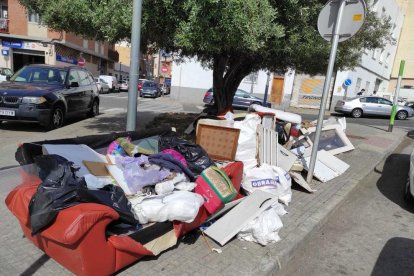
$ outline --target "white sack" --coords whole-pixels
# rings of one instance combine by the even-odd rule
[[[176,191],[168,195],[152,197],[148,197],[143,199],[140,197],[131,198],[130,201],[137,218],[141,224],[145,224],[149,222],[156,222],[173,221],[175,220],[190,223],[194,220],[198,213],[199,209],[203,204],[204,200],[202,196],[195,193],[183,191]]]
[[[272,194],[276,195],[281,202],[287,205],[291,200],[292,193],[291,188],[291,178],[288,172],[279,167],[273,166],[266,164],[260,165],[262,166],[251,169],[245,170],[244,176],[242,184],[242,188],[248,192],[249,194],[254,192],[255,190],[259,189]]]
[[[248,114],[243,121],[234,121],[234,128],[240,129],[240,133],[238,143],[238,147],[236,152],[235,161],[242,161],[244,165],[244,169],[253,168],[257,166],[256,151],[257,151],[256,146],[257,135],[256,133],[257,127],[261,122],[261,118],[256,114]]]
[[[264,246],[270,243],[274,243],[280,241],[280,238],[278,234],[279,230],[284,226],[279,216],[285,214],[286,212],[281,204],[276,203],[263,212],[256,218],[249,222],[238,234],[238,238],[241,240],[249,241],[258,243]]]

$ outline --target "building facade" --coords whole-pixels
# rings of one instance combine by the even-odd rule
[[[0,67],[10,68],[15,72],[25,65],[36,63],[55,65],[66,65],[71,64],[76,65],[80,61],[85,63],[84,67],[91,71],[95,76],[102,74],[108,74],[112,75],[114,70],[114,63],[118,61],[118,54],[112,44],[82,38],[71,33],[63,32],[56,32],[52,31],[45,26],[41,24],[41,19],[38,14],[30,13],[20,4],[18,0],[0,0],[0,48],[1,52],[0,61]]]
[[[401,90],[400,95],[401,97],[414,102],[414,31],[414,1],[410,0],[396,0],[404,16],[404,20],[399,41],[395,60],[393,66],[390,83],[388,90],[391,91],[395,91],[396,88],[399,70],[401,60],[405,60],[405,65],[403,77],[401,85]]]

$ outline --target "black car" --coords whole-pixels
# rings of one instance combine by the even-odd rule
[[[159,97],[162,95],[162,91],[157,83],[153,81],[144,81],[142,85],[142,88],[140,92],[140,96],[143,97],[152,97],[154,98]]]
[[[4,82],[0,84],[0,123],[3,121],[22,121],[37,122],[49,129],[54,129],[63,126],[64,122],[67,117],[81,114],[87,114],[92,117],[99,113],[99,99],[98,88],[90,72],[82,68],[76,66],[62,67],[43,65],[29,65],[24,67],[12,76],[8,82]]]

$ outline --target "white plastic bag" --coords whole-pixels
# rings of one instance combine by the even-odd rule
[[[173,221],[175,220],[190,223],[194,220],[198,213],[200,208],[203,204],[204,200],[202,196],[195,193],[183,191],[175,191],[168,195],[159,196],[142,198],[143,197],[135,197],[129,199],[132,205],[137,218],[141,224],[145,224],[149,222],[156,222]]]
[[[244,165],[244,170],[256,167],[257,166],[256,151],[256,144],[257,134],[256,136],[257,127],[261,122],[261,118],[256,114],[248,114],[243,121],[234,121],[234,128],[240,129],[240,133],[238,143],[235,159],[238,161],[242,161]]]
[[[279,216],[285,214],[286,212],[281,204],[276,203],[263,212],[256,218],[247,224],[238,234],[238,238],[241,240],[249,241],[258,243],[265,246],[269,243],[274,243],[280,241],[280,238],[278,234],[279,230],[284,226]]]
[[[280,201],[286,205],[291,201],[292,192],[291,189],[291,178],[288,172],[279,167],[271,166],[267,164],[260,165],[262,166],[251,169],[246,170],[244,176],[242,184],[242,188],[248,192],[249,194],[253,192],[258,189],[263,190],[269,193],[276,195]]]

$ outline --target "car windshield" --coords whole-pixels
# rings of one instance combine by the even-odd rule
[[[144,82],[143,85],[143,87],[148,88],[153,88],[157,85],[155,83],[151,82]]]
[[[11,77],[11,81],[17,82],[32,83],[60,84],[64,84],[66,77],[67,72],[63,69],[56,68],[38,67],[24,67],[19,70],[16,74]]]

